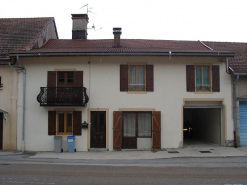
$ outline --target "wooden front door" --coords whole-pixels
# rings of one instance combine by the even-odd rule
[[[91,114],[91,148],[106,148],[106,112],[104,111],[92,111]]]
[[[136,118],[137,120],[136,113],[134,112],[125,112],[127,113],[123,113],[123,131],[122,148],[125,149],[136,149],[137,147],[137,123]]]
[[[0,113],[0,150],[2,150],[3,136],[3,113]]]

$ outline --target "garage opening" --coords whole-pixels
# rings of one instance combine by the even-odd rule
[[[184,147],[190,147],[194,146],[198,147],[215,146],[220,146],[221,144],[221,126],[221,108],[218,106],[185,106],[184,108],[184,112],[183,139],[183,143]]]

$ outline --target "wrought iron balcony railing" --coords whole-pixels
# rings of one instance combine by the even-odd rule
[[[86,88],[84,87],[40,87],[40,92],[38,96],[37,95],[37,100],[40,104],[40,106],[86,106],[87,102],[88,104],[89,99],[88,95],[86,93]]]

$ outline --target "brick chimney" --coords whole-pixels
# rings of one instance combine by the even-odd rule
[[[121,28],[113,28],[114,40],[114,47],[121,47],[120,38],[120,36],[122,32],[121,33]]]
[[[87,14],[71,14],[72,16],[72,39],[80,39],[87,40],[87,27],[88,21],[89,19]]]

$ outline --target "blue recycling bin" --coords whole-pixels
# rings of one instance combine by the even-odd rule
[[[74,153],[75,151],[75,136],[67,136],[68,148],[68,152],[70,153]]]

